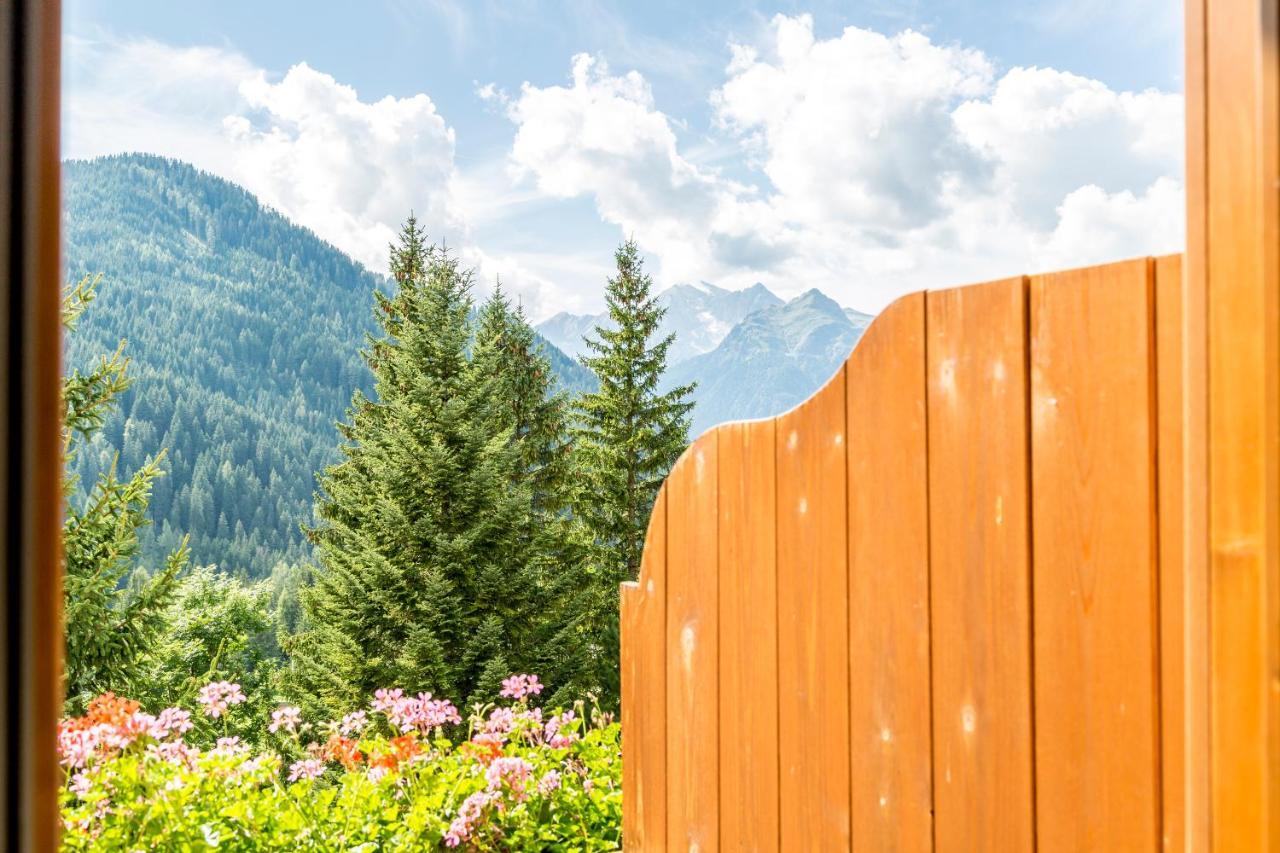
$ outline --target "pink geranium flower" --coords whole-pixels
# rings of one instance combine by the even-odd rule
[[[561,784],[561,779],[560,774],[557,770],[553,769],[546,772],[540,779],[537,786],[539,795],[547,796],[559,788]]]
[[[445,846],[453,848],[470,839],[475,829],[475,825],[482,818],[484,809],[493,801],[494,795],[487,791],[477,791],[465,799],[444,837]]]
[[[494,759],[489,765],[486,771],[487,790],[497,793],[505,786],[518,803],[527,798],[527,784],[533,769],[532,765],[523,758],[502,756]]]
[[[283,706],[271,713],[271,722],[268,726],[269,732],[274,733],[283,730],[295,734],[301,722],[301,709],[293,706]]]
[[[574,732],[564,730],[575,721],[576,714],[571,710],[550,718],[545,725],[543,735],[545,742],[552,748],[566,748],[572,743],[576,736]]]
[[[176,707],[170,707],[161,711],[157,718],[157,725],[170,735],[181,736],[193,728],[189,711]]]
[[[461,717],[456,707],[450,701],[434,699],[430,693],[422,693],[412,698],[404,696],[402,690],[378,689],[372,704],[373,711],[384,714],[392,726],[404,732],[416,730],[426,733],[449,724],[461,723]],[[366,721],[361,720],[361,729]]]
[[[210,683],[201,688],[198,697],[198,702],[204,706],[206,714],[212,718],[219,718],[228,710],[229,706],[243,703],[247,698],[238,683],[220,681]]]
[[[324,765],[322,761],[312,758],[295,761],[291,766],[288,778],[288,782],[295,782],[304,779],[314,780],[322,775],[324,771]]]
[[[515,674],[502,681],[503,688],[500,694],[504,698],[522,699],[527,696],[541,694],[543,687],[536,675],[522,674]]]
[[[339,726],[340,733],[349,737],[362,733],[368,724],[368,716],[364,711],[358,710],[344,716]]]

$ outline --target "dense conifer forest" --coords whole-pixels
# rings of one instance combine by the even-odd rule
[[[372,380],[359,352],[374,327],[373,292],[388,292],[387,278],[373,274],[313,234],[263,206],[244,189],[179,162],[153,156],[131,155],[64,164],[65,279],[103,273],[97,299],[66,343],[66,367],[83,367],[125,339],[134,383],[75,461],[81,483],[91,483],[111,465],[118,449],[120,469],[132,472],[165,447],[164,476],[154,481],[150,512],[155,524],[140,531],[142,563],[154,569],[188,535],[194,564],[214,563],[236,576],[264,577],[278,561],[297,561],[310,552],[300,528],[311,523],[316,474],[337,460],[337,424],[356,390],[370,391]],[[563,388],[575,392],[591,387],[590,374],[547,343],[544,349]]]

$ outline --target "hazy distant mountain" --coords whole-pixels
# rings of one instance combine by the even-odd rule
[[[739,291],[730,291],[704,282],[698,285],[682,284],[671,287],[659,296],[668,308],[662,332],[674,331],[677,336],[668,354],[669,364],[676,364],[711,351],[720,344],[736,325],[750,315],[762,309],[783,304],[783,300],[760,283]]]
[[[846,359],[872,317],[843,308],[814,288],[790,302],[758,310],[739,322],[715,349],[673,366],[667,373],[667,387],[697,381],[692,435],[698,435],[716,424],[731,420],[774,416],[791,408],[814,393]]]
[[[535,327],[540,335],[564,353],[574,359],[578,358],[585,350],[583,338],[592,332],[595,326],[603,322],[607,315],[587,315],[560,312]]]
[[[866,314],[851,308],[844,308],[843,311],[846,316],[860,333],[865,330],[874,319],[874,315]]]
[[[712,350],[728,335],[732,328],[750,314],[763,308],[781,304],[782,300],[760,283],[739,291],[729,290],[705,282],[698,284],[678,284],[659,293],[657,298],[668,310],[659,331],[662,336],[674,331],[676,338],[668,354],[668,364],[673,365]],[[550,342],[567,354],[576,357],[584,352],[583,338],[597,326],[607,324],[607,314],[579,315],[562,312],[536,326],[538,331]]]
[[[658,299],[668,308],[660,333],[676,332],[677,337],[669,353],[666,387],[696,381],[693,436],[724,421],[777,415],[811,395],[839,367],[874,316],[840,306],[815,288],[786,304],[760,282],[742,291],[731,291],[704,282],[697,285],[679,284],[658,294]],[[573,356],[584,351],[582,337],[607,320],[607,315],[579,315],[562,312],[538,325],[538,332],[562,351]]]

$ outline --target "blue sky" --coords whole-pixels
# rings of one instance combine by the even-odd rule
[[[849,3],[667,2],[628,3],[414,0],[159,3],[136,0],[70,0],[64,5],[66,42],[65,148],[69,157],[146,149],[188,160],[237,182],[373,267],[383,263],[385,238],[411,206],[489,280],[500,275],[540,318],[560,310],[595,310],[617,240],[634,234],[659,285],[698,279],[738,288],[759,280],[786,296],[816,285],[851,307],[875,310],[903,291],[1181,247],[1181,25],[1179,5],[1162,0],[929,0]]]

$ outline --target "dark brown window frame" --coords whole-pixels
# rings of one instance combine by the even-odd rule
[[[61,578],[60,555],[61,502],[60,373],[60,67],[61,11],[59,0],[3,0],[0,4],[0,240],[0,342],[5,362],[0,407],[0,545],[4,571],[0,592],[0,808],[0,848],[7,851],[47,851],[56,848],[58,827],[57,794],[61,776],[56,756],[56,727],[61,708]]]

